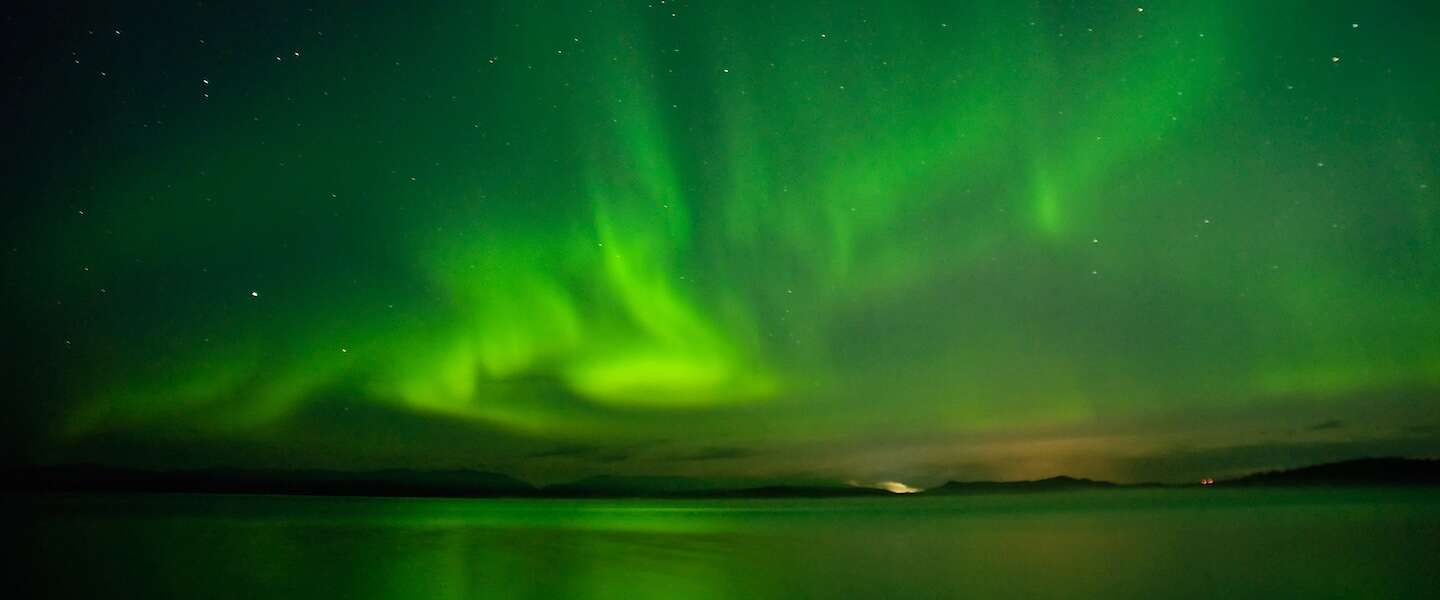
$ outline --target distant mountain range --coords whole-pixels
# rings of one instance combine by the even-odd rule
[[[129,492],[392,496],[565,498],[747,498],[962,495],[1124,489],[1147,487],[1196,487],[1200,485],[1123,484],[1062,476],[1030,481],[952,481],[917,494],[896,494],[876,488],[814,482],[776,482],[757,480],[711,480],[676,477],[594,477],[570,483],[539,487],[503,474],[468,470],[422,471],[401,469],[359,472],[320,470],[257,470],[225,469],[154,471],[90,465],[25,468],[1,473],[5,490],[21,492]],[[1302,486],[1440,486],[1440,459],[1367,458],[1285,470],[1264,472],[1208,484],[1224,488]]]
[[[941,486],[925,490],[925,494],[978,494],[1001,493],[1019,493],[1105,489],[1122,487],[1116,483],[1064,476],[1058,476],[1040,480],[1014,481],[978,481],[970,482],[950,481]]]
[[[1228,487],[1253,486],[1325,486],[1342,485],[1355,486],[1378,485],[1440,485],[1440,460],[1393,458],[1366,458],[1353,460],[1315,465],[1296,469],[1263,472],[1216,483]]]
[[[889,491],[873,488],[842,485],[823,482],[792,482],[780,485],[772,481],[741,479],[699,479],[680,477],[641,476],[637,477],[598,476],[569,483],[546,486],[537,490],[538,496],[569,498],[706,498],[733,497],[821,497],[844,496],[890,495]]]
[[[546,486],[537,490],[544,495],[560,497],[660,497],[703,494],[725,489],[732,489],[759,486],[743,481],[707,480],[680,477],[656,476],[612,476],[607,475],[588,478],[572,482]]]

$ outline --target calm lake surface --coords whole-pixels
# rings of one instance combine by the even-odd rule
[[[1440,493],[1434,490],[1208,490],[1195,489],[956,497],[798,500],[631,501],[487,500],[170,495],[50,496],[6,498],[44,597],[239,598],[510,598],[1163,597],[1431,597],[1440,587]]]

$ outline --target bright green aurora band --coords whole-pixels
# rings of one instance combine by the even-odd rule
[[[545,482],[596,473],[919,480],[1071,474],[1127,480],[1176,479],[1372,454],[1434,455],[1440,448],[1440,50],[1434,7],[1300,2],[1038,2],[680,3],[655,1],[278,10],[245,15],[198,7],[160,19],[98,14],[73,27],[47,93],[64,90],[78,122],[30,129],[49,137],[47,174],[23,192],[33,206],[7,226],[12,323],[41,357],[21,394],[29,460],[178,466],[487,467]]]

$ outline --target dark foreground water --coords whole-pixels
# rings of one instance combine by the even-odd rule
[[[479,598],[1066,597],[1431,597],[1440,587],[1440,492],[1426,490],[1228,491],[1196,489],[970,497],[801,500],[650,501],[476,500],[159,495],[12,497],[9,516],[21,518],[19,536],[42,595],[52,597],[239,598]]]

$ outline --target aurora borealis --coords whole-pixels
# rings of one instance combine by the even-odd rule
[[[1440,10],[1430,3],[1286,2],[574,2],[427,3],[381,8],[344,5],[35,7],[6,18],[12,54],[23,56],[11,78],[4,272],[13,461],[41,464],[96,462],[171,467],[488,468],[546,482],[604,473],[926,482],[956,477],[1022,478],[1062,473],[1127,481],[1179,480],[1367,455],[1440,454]]]

